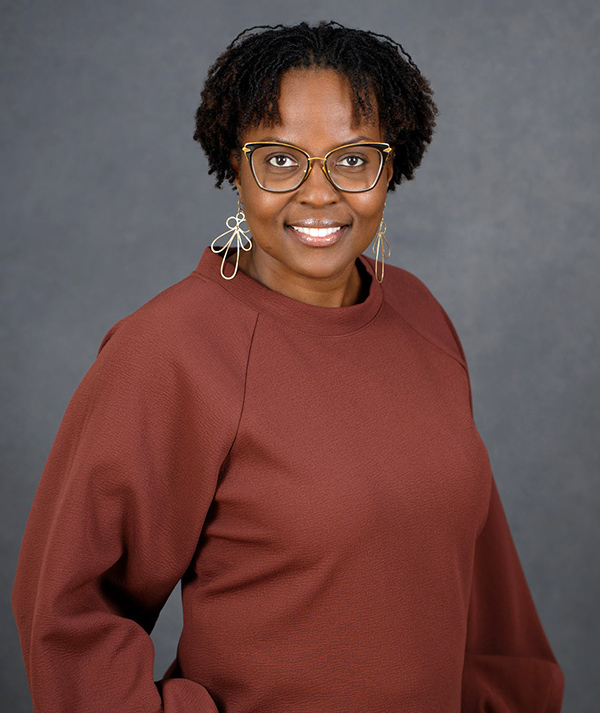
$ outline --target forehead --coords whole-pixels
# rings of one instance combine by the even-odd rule
[[[244,141],[258,141],[269,135],[308,148],[318,144],[321,150],[345,143],[359,136],[375,141],[382,141],[375,98],[371,96],[374,109],[372,119],[366,119],[357,107],[354,92],[347,77],[343,74],[332,69],[317,68],[289,69],[281,78],[277,98],[280,120],[277,124],[261,122],[258,127],[251,126],[244,134]]]

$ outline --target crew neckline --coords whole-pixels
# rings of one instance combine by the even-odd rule
[[[350,306],[328,307],[307,304],[271,289],[239,270],[234,278],[226,280],[222,277],[220,271],[223,258],[221,254],[215,254],[208,245],[204,250],[198,265],[194,272],[215,282],[232,295],[260,312],[264,312],[298,330],[323,335],[338,335],[351,333],[363,328],[378,314],[383,301],[383,292],[381,284],[376,279],[371,261],[363,254],[359,255],[356,261],[362,279],[370,279],[367,296],[363,301]]]

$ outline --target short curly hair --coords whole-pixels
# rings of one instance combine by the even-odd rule
[[[351,29],[332,21],[323,22],[313,27],[304,22],[294,26],[256,26],[243,31],[233,40],[210,68],[201,95],[201,103],[196,112],[194,140],[199,142],[208,158],[210,174],[216,174],[216,185],[219,189],[225,180],[234,186],[235,174],[230,161],[231,152],[240,148],[242,134],[251,124],[258,125],[262,120],[269,125],[277,124],[280,118],[277,99],[282,74],[293,68],[320,68],[333,69],[347,76],[354,96],[356,115],[371,119],[374,111],[372,98],[374,94],[379,120],[385,139],[394,148],[394,171],[387,190],[392,190],[405,179],[411,180],[432,137],[438,110],[432,98],[433,92],[427,80],[402,46],[387,36],[363,30]]]

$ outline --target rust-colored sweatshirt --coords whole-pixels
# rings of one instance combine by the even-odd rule
[[[373,260],[361,255],[356,262],[370,289],[363,303],[331,309],[302,303],[267,288],[241,272],[227,282],[219,274],[221,258],[206,247],[196,271],[114,326],[104,339],[97,358],[71,400],[45,467],[24,537],[12,599],[36,713],[482,713],[558,713],[564,680],[545,636],[521,568],[483,446],[472,418],[468,375],[460,344],[447,316],[423,284],[406,271],[388,265],[382,285],[373,278]],[[175,663],[161,682],[153,682],[153,647],[149,634],[165,600],[181,580],[185,622]]]

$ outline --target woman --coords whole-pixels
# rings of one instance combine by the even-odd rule
[[[483,446],[473,422],[467,368],[459,340],[445,312],[415,276],[383,262],[389,255],[383,218],[386,196],[417,169],[433,131],[436,112],[429,84],[403,49],[388,38],[326,22],[312,28],[304,23],[295,27],[251,28],[236,39],[211,68],[197,113],[195,137],[205,150],[219,186],[226,180],[236,187],[240,204],[221,239],[206,247],[196,271],[117,324],[106,334],[97,358],[70,403],[41,480],[23,542],[13,598],[35,709],[47,713],[93,711],[192,713],[407,713],[468,712],[557,713],[562,703],[563,677],[541,627],[515,550]],[[153,683],[150,632],[167,597],[181,580],[185,622],[175,662],[161,682]],[[362,254],[373,243],[375,260]]]

